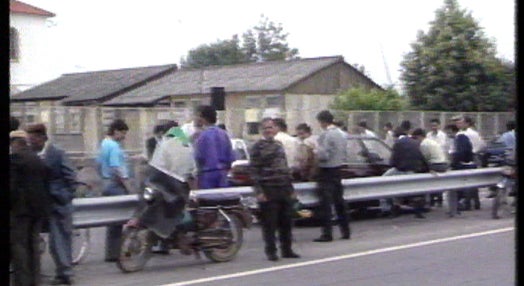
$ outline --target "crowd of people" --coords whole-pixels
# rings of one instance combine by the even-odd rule
[[[265,256],[271,261],[278,261],[276,237],[278,233],[281,258],[301,258],[292,248],[292,221],[297,199],[292,181],[317,181],[317,195],[320,202],[321,234],[314,242],[333,242],[332,217],[336,216],[341,239],[351,239],[350,219],[344,198],[340,169],[347,161],[347,129],[326,109],[315,115],[322,132],[315,136],[307,123],[299,123],[295,129],[296,136],[290,135],[285,120],[278,118],[264,118],[261,122],[261,137],[249,149],[251,175],[254,183],[253,187],[261,212],[261,222]],[[75,169],[65,152],[48,139],[46,127],[43,123],[32,124],[20,131],[18,119],[11,117],[10,145],[11,253],[15,285],[39,285],[40,253],[38,249],[39,234],[44,230],[49,232],[49,247],[57,269],[52,285],[73,285],[72,250],[72,203],[78,183]],[[217,125],[217,111],[208,104],[197,108],[192,123],[180,126],[172,120],[155,126],[153,136],[147,139],[145,159],[154,171],[145,172],[151,178],[161,178],[175,170],[173,187],[187,194],[191,188],[204,189],[228,187],[227,174],[235,158],[229,135],[223,126]],[[439,119],[430,119],[430,131],[412,127],[407,119],[394,128],[390,122],[384,125],[384,141],[391,146],[390,168],[383,176],[430,172],[434,173],[477,168],[485,142],[474,128],[474,121],[467,117],[457,116],[442,129]],[[99,173],[103,181],[102,196],[112,196],[133,193],[135,188],[130,182],[129,161],[122,145],[130,128],[124,120],[116,119],[109,126],[106,137],[100,142],[97,163]],[[478,188],[448,192],[449,217],[454,217],[462,211],[480,208]],[[107,226],[105,261],[115,261],[122,231],[122,226]],[[407,198],[381,199],[381,205],[384,212],[395,217]],[[498,139],[510,148],[515,148],[515,123],[509,122],[507,131]],[[410,197],[416,218],[424,218],[423,209],[428,198]],[[370,130],[365,121],[360,121],[352,131],[363,136],[379,137],[376,133]],[[186,152],[185,162],[166,162],[170,154]],[[443,198],[441,192],[430,196],[430,203],[442,205]],[[179,138],[176,145],[168,145],[167,137]],[[155,246],[159,252],[167,252],[162,244]]]

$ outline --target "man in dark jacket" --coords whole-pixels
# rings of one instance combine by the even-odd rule
[[[71,285],[73,273],[72,264],[72,238],[73,226],[72,222],[73,208],[72,201],[74,197],[74,193],[78,184],[76,177],[76,172],[74,167],[63,150],[48,141],[45,124],[38,124],[28,125],[27,130],[29,142],[32,148],[51,170],[50,190],[53,201],[52,206],[52,211],[49,220],[49,242],[50,252],[56,265],[56,270],[52,285]]]
[[[29,148],[27,144],[27,132],[20,130],[10,132],[10,145],[11,149],[10,160],[10,236],[11,240],[10,244],[12,264],[14,271],[14,285],[39,285],[40,275],[40,264],[39,237],[43,223],[49,216],[51,204],[51,198],[49,192],[49,169]]]
[[[394,132],[394,136],[397,138],[393,146],[390,161],[391,168],[384,173],[383,176],[400,175],[414,173],[423,173],[429,171],[428,166],[419,147],[419,142],[409,136],[408,135],[405,127],[397,127]],[[423,198],[417,197],[411,197],[414,205],[415,218],[424,218],[422,211],[424,204]],[[391,205],[391,213],[394,217],[397,215],[400,207],[398,201],[387,200]]]
[[[283,258],[299,258],[300,256],[294,252],[291,247],[292,241],[292,221],[294,190],[291,181],[291,171],[287,164],[286,156],[283,144],[274,139],[277,132],[277,128],[273,119],[265,118],[261,123],[263,134],[263,138],[256,142],[250,150],[251,164],[250,162],[251,172],[254,183],[254,190],[259,204],[261,216],[263,238],[265,243],[265,253],[269,261],[277,261],[278,257],[276,253],[275,233],[278,229],[280,244],[281,254]]]

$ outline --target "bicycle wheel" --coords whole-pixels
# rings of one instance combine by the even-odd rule
[[[72,250],[73,262],[72,260],[73,265],[77,265],[84,261],[88,254],[90,246],[90,229],[86,228],[87,229],[74,229],[73,234],[72,241],[73,243]]]

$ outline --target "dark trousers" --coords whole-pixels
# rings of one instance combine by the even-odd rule
[[[49,250],[57,268],[55,272],[56,277],[73,277],[72,252],[72,244],[73,226],[72,219],[73,209],[72,205],[69,205],[70,212],[60,213],[53,212],[49,219]]]
[[[340,168],[319,168],[317,195],[320,203],[319,214],[322,226],[322,234],[329,237],[332,237],[332,226],[331,219],[333,215],[332,212],[332,204],[334,206],[337,217],[337,221],[342,235],[349,234],[349,218],[347,214],[347,206],[343,196],[343,188],[341,180]]]
[[[472,209],[471,208],[471,202],[473,201],[475,208],[480,208],[480,203],[479,192],[477,188],[467,188],[463,189],[458,190],[458,200],[463,202],[462,207],[466,210]],[[455,168],[455,170],[477,169],[476,168],[478,167],[474,164],[469,164],[465,165],[460,165]]]
[[[114,261],[118,259],[120,250],[120,245],[122,234],[122,225],[112,225],[106,227],[105,246],[105,261]],[[126,190],[122,185],[117,182],[108,179],[104,179],[104,185],[102,194],[105,196],[110,196],[123,195],[127,194]]]
[[[42,228],[43,220],[44,219],[27,216],[18,216],[14,217],[11,217],[10,235],[11,259],[14,272],[14,286],[29,286],[40,285],[40,249],[39,251],[40,233]]]
[[[290,198],[281,198],[279,199],[272,199],[265,202],[259,202],[261,223],[262,225],[262,233],[265,244],[265,252],[269,254],[276,253],[276,233],[278,230],[279,236],[280,248],[282,252],[291,252],[292,236],[292,222],[293,206]]]

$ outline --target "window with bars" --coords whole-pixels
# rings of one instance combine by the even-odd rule
[[[19,52],[19,34],[17,30],[15,28],[11,27],[10,30],[10,47],[9,45],[10,51],[10,60],[15,61],[19,60],[20,53]]]

